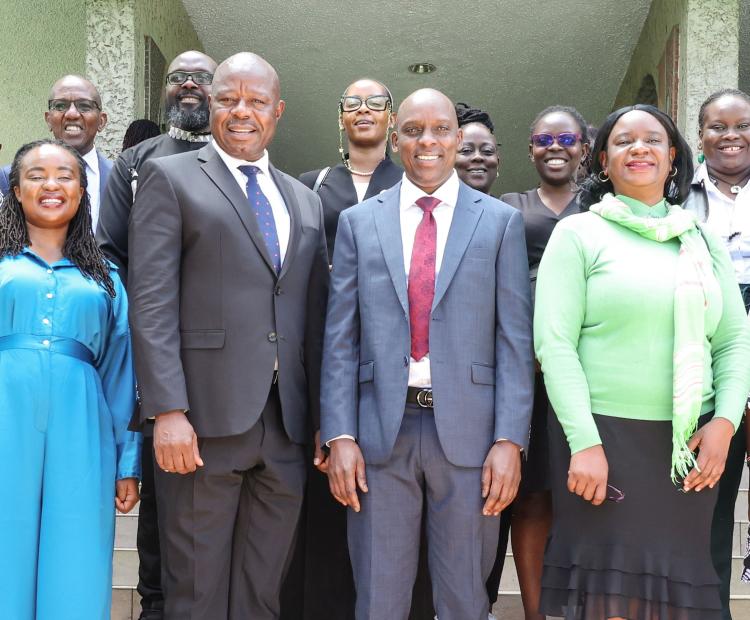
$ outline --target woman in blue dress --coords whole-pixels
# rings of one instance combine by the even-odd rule
[[[0,206],[0,475],[5,491],[0,523],[0,616],[15,620],[102,620],[110,618],[111,581],[115,507],[124,513],[132,509],[138,500],[140,438],[126,429],[136,404],[125,293],[118,276],[97,247],[92,233],[84,163],[74,150],[59,142],[46,140],[24,145],[15,156],[10,175],[11,190]],[[85,584],[83,597],[74,595]]]

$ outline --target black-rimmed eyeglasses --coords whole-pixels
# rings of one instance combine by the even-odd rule
[[[369,110],[376,111],[383,111],[387,109],[390,104],[390,98],[386,95],[373,95],[369,96],[363,100],[360,96],[353,95],[342,97],[340,101],[341,108],[343,112],[353,112],[359,110],[364,103]]]
[[[79,113],[83,114],[101,110],[100,106],[96,101],[88,99],[78,99],[74,100],[66,99],[52,99],[48,101],[48,110],[52,112],[63,113],[67,112],[72,104]]]
[[[213,78],[213,74],[205,71],[197,72],[174,71],[166,75],[166,81],[167,85],[181,85],[190,79],[197,85],[211,85]]]

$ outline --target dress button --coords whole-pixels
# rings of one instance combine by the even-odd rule
[[[48,318],[44,318],[42,321],[43,324],[46,325],[50,325],[50,320]]]
[[[48,299],[52,299],[54,296],[54,294],[50,292],[46,294],[46,298]]]
[[[46,272],[48,274],[52,274],[53,272],[53,270],[51,269],[47,269]]]
[[[50,341],[48,339],[44,339],[42,342],[43,346],[47,347],[50,346]]]
[[[277,340],[277,336],[276,332],[270,332],[267,337],[269,341],[270,342],[275,343]]]

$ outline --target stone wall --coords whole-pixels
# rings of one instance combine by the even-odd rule
[[[51,136],[43,118],[51,85],[60,77],[68,73],[85,74],[86,20],[86,0],[26,0],[20,1],[2,0],[2,23],[0,27],[0,48],[3,58],[0,68],[0,83],[4,84],[0,98],[0,142],[3,146],[0,152],[0,164],[7,164],[21,145],[31,140]]]

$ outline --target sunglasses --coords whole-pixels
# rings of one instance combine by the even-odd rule
[[[369,110],[376,111],[384,111],[390,106],[390,98],[386,95],[372,95],[363,100],[361,97],[353,95],[351,96],[345,96],[341,98],[340,104],[342,112],[353,112],[359,110],[364,103]]]
[[[100,105],[95,101],[87,99],[78,99],[74,100],[62,99],[52,99],[48,101],[48,111],[59,113],[64,113],[68,111],[71,105],[75,107],[78,112],[82,114],[93,112],[101,109]]]
[[[209,72],[196,72],[174,71],[166,75],[166,83],[169,85],[181,85],[191,79],[195,85],[211,85],[213,78],[213,74]]]
[[[555,142],[562,147],[570,147],[575,145],[581,138],[580,134],[568,132],[564,132],[556,135],[545,133],[533,134],[531,137],[531,142],[534,146],[544,148],[551,146]]]
[[[624,492],[619,489],[611,484],[607,484],[607,491],[606,500],[611,501],[615,503],[619,503],[624,500],[625,496]]]

